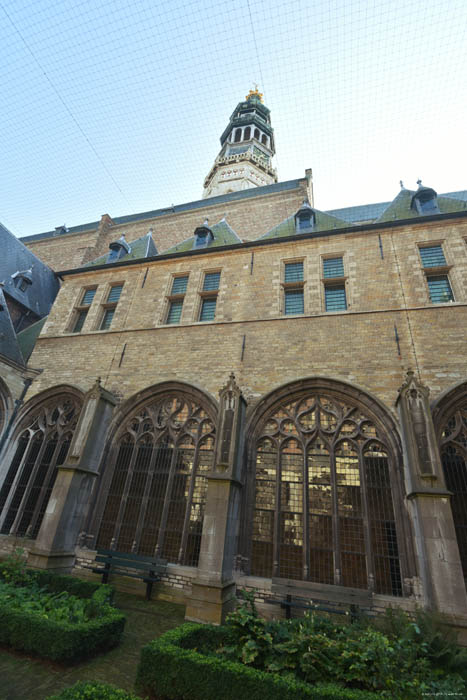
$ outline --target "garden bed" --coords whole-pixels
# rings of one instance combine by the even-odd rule
[[[109,586],[82,581],[69,576],[58,576],[42,571],[26,570],[15,563],[8,562],[0,565],[0,643],[9,647],[61,662],[70,662],[86,658],[115,646],[120,642],[125,623],[125,616],[110,604],[114,590]]]

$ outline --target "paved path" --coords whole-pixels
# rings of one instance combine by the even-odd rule
[[[80,680],[97,680],[109,682],[119,687],[133,691],[136,672],[141,646],[168,630],[182,624],[184,617],[184,606],[161,601],[148,601],[133,595],[117,592],[115,599],[116,605],[125,612],[127,619],[122,642],[117,648],[84,662],[67,667],[19,653],[14,653],[0,648],[0,700],[44,700],[50,695]]]

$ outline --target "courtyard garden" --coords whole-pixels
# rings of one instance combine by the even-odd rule
[[[243,594],[237,609],[222,627],[184,623],[184,606],[162,601],[148,601],[92,581],[25,569],[20,557],[13,558],[0,565],[0,667],[2,700],[129,700],[141,698],[160,700],[264,700],[306,700],[375,700],[379,698],[415,699],[428,695],[467,697],[467,651],[456,646],[455,641],[433,615],[420,612],[412,619],[400,612],[390,611],[383,617],[341,621],[313,610],[298,619],[265,622],[258,614],[251,594]]]

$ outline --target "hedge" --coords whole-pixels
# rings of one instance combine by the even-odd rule
[[[143,648],[137,674],[136,689],[143,694],[148,694],[152,697],[182,700],[237,700],[243,698],[250,700],[340,700],[377,700],[378,695],[370,692],[350,689],[334,684],[318,684],[312,686],[289,677],[264,672],[236,662],[227,661],[214,656],[200,653],[196,650],[197,646],[214,648],[224,633],[223,628],[206,625],[186,623],[151,642]]]
[[[50,696],[45,700],[141,700],[136,696],[110,684],[94,681],[80,681],[74,685],[65,689],[57,695]]]
[[[46,587],[52,592],[60,592],[65,591],[70,594],[82,598],[91,598],[96,591],[104,585],[96,581],[91,581],[80,579],[74,576],[58,574],[46,570],[30,569],[26,570],[27,575],[41,587]],[[109,596],[109,600],[113,599],[114,589],[106,584],[105,588],[108,589]]]

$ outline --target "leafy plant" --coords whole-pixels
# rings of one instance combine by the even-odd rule
[[[22,585],[29,580],[29,575],[26,569],[26,558],[24,549],[20,548],[16,548],[15,551],[4,559],[0,561],[0,578],[14,585]]]

